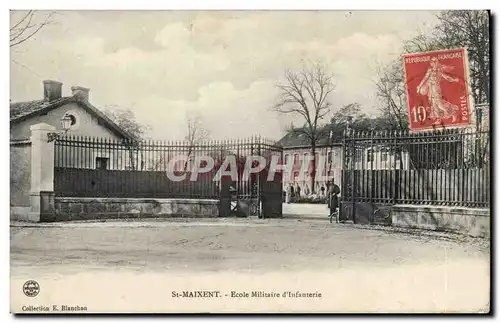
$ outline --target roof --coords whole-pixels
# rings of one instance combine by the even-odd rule
[[[278,144],[285,148],[311,147],[310,140],[305,134],[291,131],[293,132],[289,132],[277,142]],[[316,145],[318,147],[336,145],[341,143],[342,139],[342,134],[334,133],[334,137],[332,141],[329,137],[329,131],[324,131],[321,136]]]
[[[62,97],[62,98],[51,102],[47,102],[43,100],[39,100],[10,103],[10,121],[11,125],[24,121],[32,117],[42,114],[70,103],[76,103],[89,113],[102,121],[104,125],[108,127],[113,132],[119,136],[126,139],[137,140],[137,138],[120,127],[102,112],[87,101],[76,96],[72,96],[68,97]]]
[[[44,103],[44,100],[35,100],[33,101],[22,102],[12,103],[10,105],[10,119],[11,121],[21,117],[30,113],[42,107]]]

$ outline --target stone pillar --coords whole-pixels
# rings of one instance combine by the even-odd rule
[[[54,193],[54,142],[48,142],[48,138],[47,134],[51,132],[55,132],[55,127],[44,123],[40,123],[31,126],[31,178],[30,201],[30,212],[27,221],[34,222],[46,222],[55,220]]]

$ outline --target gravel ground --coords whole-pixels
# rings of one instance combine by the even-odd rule
[[[120,221],[59,223],[33,226],[17,224],[11,225],[11,262],[13,275],[30,269],[35,262],[41,272],[51,272],[54,265],[63,270],[122,269],[159,271],[166,270],[219,271],[223,270],[242,271],[261,271],[339,268],[354,266],[393,266],[406,263],[440,262],[451,259],[476,259],[480,261],[489,261],[489,241],[455,234],[347,224],[330,224],[326,221],[223,219],[200,222],[186,219],[174,221]]]

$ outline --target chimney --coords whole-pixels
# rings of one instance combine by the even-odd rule
[[[49,80],[45,80],[43,81],[44,89],[44,101],[49,102],[55,101],[56,100],[61,99],[62,95],[62,83],[57,81]]]
[[[88,88],[83,87],[79,86],[73,86],[71,87],[72,95],[85,100],[86,101],[90,100],[89,99],[89,93],[90,89]]]

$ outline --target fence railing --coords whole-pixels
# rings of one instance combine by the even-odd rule
[[[454,129],[420,133],[389,132],[377,133],[347,133],[344,142],[344,161],[343,184],[344,200],[390,204],[422,204],[479,207],[490,207],[490,131],[477,131],[473,129]]]
[[[57,196],[86,197],[135,197],[168,198],[219,198],[220,182],[215,175],[226,158],[231,155],[236,157],[238,170],[240,175],[247,156],[256,155],[266,157],[267,161],[271,155],[277,155],[281,158],[282,148],[276,145],[272,141],[257,137],[242,140],[210,141],[197,144],[185,142],[145,141],[138,142],[101,138],[66,136],[55,140],[55,176],[54,189]],[[233,186],[240,197],[252,197],[258,194],[258,179],[253,177],[248,181],[243,181],[240,176]],[[209,156],[214,160],[214,166],[209,172],[196,174],[195,169],[197,163],[203,163],[201,156]],[[185,175],[183,180],[171,180],[166,171],[172,171],[175,177]],[[203,167],[207,165],[197,165]]]

